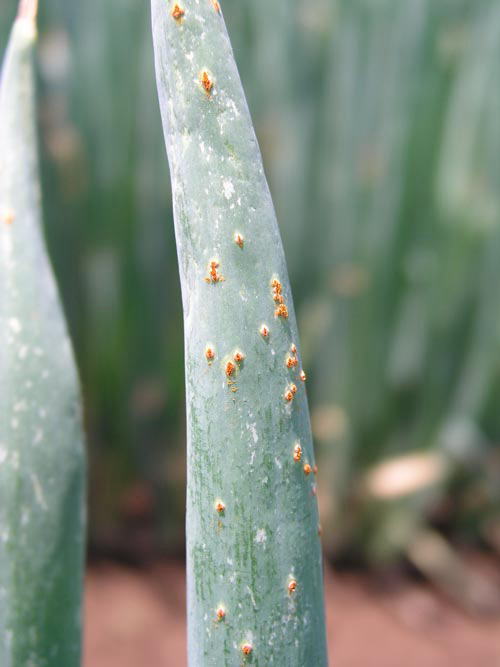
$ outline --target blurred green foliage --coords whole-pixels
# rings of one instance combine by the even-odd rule
[[[284,239],[299,318],[317,448],[320,454],[319,492],[327,551],[367,561],[391,559],[411,550],[416,534],[430,524],[456,540],[480,542],[500,551],[500,457],[496,443],[500,435],[500,257],[500,92],[496,84],[500,60],[500,5],[494,0],[257,0],[222,4],[261,145]],[[66,306],[83,380],[91,455],[91,540],[99,549],[178,551],[183,545],[184,435],[182,323],[168,175],[155,90],[148,7],[134,0],[42,0],[40,55],[41,139],[48,241]],[[14,12],[15,0],[8,0],[0,16],[1,47]]]

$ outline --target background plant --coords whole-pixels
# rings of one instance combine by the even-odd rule
[[[80,665],[81,621],[85,519],[85,469],[80,398],[73,355],[43,237],[35,118],[36,100],[33,59],[36,36],[36,1],[20,2],[18,18],[13,25],[0,79],[0,280],[2,287],[0,306],[0,624],[0,663],[6,667],[24,664],[47,666],[56,662],[72,667]]]

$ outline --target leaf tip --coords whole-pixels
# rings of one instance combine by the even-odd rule
[[[20,19],[28,20],[34,23],[36,21],[38,9],[38,0],[20,0],[18,10],[17,18]]]

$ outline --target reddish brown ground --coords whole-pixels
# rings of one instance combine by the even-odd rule
[[[326,582],[330,666],[339,667],[500,667],[500,618],[487,620],[468,617],[424,586],[410,581],[391,587],[391,592],[374,587],[364,576],[327,573]],[[85,655],[84,667],[182,667],[186,666],[184,609],[184,570],[179,564],[161,563],[146,571],[130,569],[113,564],[91,567],[87,580]]]

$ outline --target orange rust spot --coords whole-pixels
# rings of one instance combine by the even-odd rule
[[[285,319],[287,319],[289,315],[287,307],[285,304],[281,304],[276,308],[275,313],[275,317],[281,317]]]
[[[220,607],[216,610],[216,615],[218,620],[220,621],[224,619],[226,615],[224,608]]]
[[[228,377],[230,377],[235,373],[236,367],[234,363],[230,361],[228,361],[225,368],[225,372]]]
[[[248,643],[244,643],[241,647],[241,650],[244,655],[249,655],[252,653],[253,649],[252,645]]]
[[[234,238],[235,243],[241,248],[243,248],[244,243],[244,239],[242,235],[239,233],[235,233]]]
[[[212,260],[209,265],[209,275],[205,278],[205,282],[214,284],[220,282],[224,281],[226,279],[220,274],[219,274],[217,270],[219,266],[219,262]]]
[[[224,513],[224,512],[226,508],[225,504],[221,501],[217,501],[215,507],[216,511],[220,514]]]
[[[265,338],[267,338],[268,337],[270,332],[269,331],[268,327],[264,324],[260,327],[260,334]]]
[[[177,21],[179,22],[185,14],[185,11],[177,4],[175,4],[171,13],[172,17]]]
[[[283,304],[284,302],[284,297],[280,294],[275,294],[273,297],[273,298],[276,303]]]
[[[236,350],[233,357],[235,362],[240,363],[245,359],[245,355],[241,352],[242,351]]]
[[[298,362],[296,358],[294,357],[290,357],[289,355],[286,360],[286,365],[288,368],[292,368],[296,366],[297,366]]]
[[[310,465],[309,463],[305,463],[303,469],[306,476],[309,476],[312,470]]]
[[[279,280],[275,279],[273,279],[271,283],[271,285],[275,294],[281,294],[282,290],[282,285]]]
[[[302,450],[301,446],[298,442],[294,447],[294,451],[293,458],[295,462],[300,462],[300,461],[302,457]]]
[[[217,0],[213,0],[213,5],[216,12],[220,14],[221,12],[221,10],[219,2]]]
[[[291,384],[290,386],[290,390],[294,396],[297,392],[297,388],[295,384]]]
[[[287,390],[284,395],[284,397],[287,402],[291,402],[293,400],[294,396],[294,395],[291,390]]]
[[[303,382],[305,382],[307,378],[307,376],[304,370],[302,368],[299,374],[300,380]]]
[[[205,351],[206,360],[211,361],[215,358],[215,354],[214,350],[210,347],[207,347]]]
[[[8,225],[10,225],[14,222],[15,218],[15,215],[12,209],[4,209],[6,210],[2,211],[1,217],[4,223]]]
[[[292,355],[296,355],[297,353],[297,348],[295,344],[293,343],[292,342],[290,349],[290,351]]]
[[[295,592],[297,588],[297,582],[295,579],[291,579],[288,584],[288,590],[290,594]]]
[[[201,77],[201,84],[208,96],[210,95],[213,89],[213,81],[211,80],[209,75],[207,71],[203,71]]]

